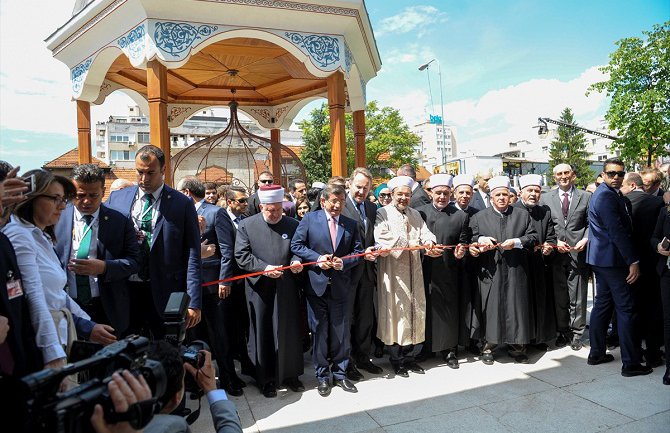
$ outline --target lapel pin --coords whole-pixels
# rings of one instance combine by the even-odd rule
[[[167,198],[170,199],[171,197],[171,195],[168,195]]]
[[[288,240],[288,236],[287,234],[283,234],[281,235],[282,239],[286,240],[287,238]]]
[[[108,216],[104,216],[104,220],[108,220],[109,219]]]

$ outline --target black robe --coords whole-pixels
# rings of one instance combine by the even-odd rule
[[[534,337],[534,331],[528,280],[528,251],[537,244],[537,235],[528,212],[509,206],[501,216],[492,206],[481,211],[474,215],[470,222],[473,243],[477,242],[480,236],[494,237],[500,243],[508,239],[519,238],[523,247],[504,251],[498,248],[479,254],[478,280],[482,306],[482,336],[488,343],[499,344],[503,343],[518,344],[529,344]]]
[[[541,248],[529,253],[530,257],[529,261],[531,306],[533,310],[533,317],[535,333],[535,343],[541,343],[551,341],[556,337],[556,323],[553,290],[552,286],[551,269],[546,263],[548,256],[543,256]],[[534,227],[538,235],[538,243],[556,245],[557,239],[550,210],[547,206],[537,205],[533,207],[526,207],[520,199],[513,205],[521,210],[525,210],[529,213]],[[551,254],[557,254],[553,250]]]
[[[461,312],[459,336],[459,343],[461,346],[468,347],[472,340],[479,340],[481,337],[482,308],[477,275],[479,267],[479,258],[466,253],[466,256],[458,262],[461,279],[461,292],[460,296],[461,302]],[[453,202],[449,205],[468,215],[470,220],[479,210],[470,206],[464,210],[459,208]]]
[[[462,283],[460,260],[455,258],[454,249],[447,249],[441,257],[435,258],[424,256],[423,266],[427,305],[426,312],[426,344],[430,344],[430,351],[439,352],[453,348],[458,345],[462,302],[460,298]],[[431,203],[418,209],[428,228],[436,237],[436,243],[442,245],[455,245],[460,243],[468,244],[470,236],[468,215],[453,206],[448,206],[439,212]]]
[[[250,321],[248,348],[249,356],[256,369],[255,376],[257,383],[262,386],[270,382],[281,384],[286,378],[296,378],[303,374],[302,337],[300,318],[301,299],[295,276],[290,270],[285,270],[281,278],[275,279],[264,276],[249,277],[245,279],[246,302]],[[284,216],[277,224],[271,225],[265,222],[261,213],[240,221],[235,244],[235,257],[240,268],[247,273],[262,271],[269,265],[284,266],[295,260],[302,261],[290,252],[290,242],[299,223],[294,219]]]

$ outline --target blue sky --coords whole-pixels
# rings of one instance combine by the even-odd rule
[[[571,106],[580,125],[596,126],[607,108],[608,100],[601,94],[583,95],[590,84],[603,78],[596,67],[606,64],[617,40],[628,36],[641,36],[641,32],[670,19],[670,0],[606,1],[533,1],[521,0],[489,1],[423,1],[367,0],[366,5],[371,18],[383,64],[382,72],[368,84],[368,98],[399,109],[409,124],[418,123],[430,112],[440,112],[437,65],[421,73],[417,67],[433,58],[439,60],[442,74],[445,122],[456,127],[459,149],[486,153],[511,141],[534,138],[533,126],[538,116],[558,117],[564,107]],[[51,57],[42,40],[69,18],[74,2],[62,0],[0,0],[0,158],[22,165],[24,169],[34,168],[76,146],[75,104],[70,101],[68,69]],[[115,94],[102,106],[93,109],[93,121],[106,119],[110,114],[126,115],[127,97]],[[431,81],[433,100],[432,109],[428,89],[428,74]],[[26,25],[25,16],[32,16],[38,25]],[[312,104],[298,116],[304,118]]]

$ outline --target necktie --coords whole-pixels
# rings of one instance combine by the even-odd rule
[[[362,222],[363,220],[364,231],[367,231],[367,221],[365,212],[364,203],[361,203],[357,205],[357,206]]]
[[[569,206],[568,193],[563,193],[562,210],[562,214],[563,212],[564,219],[567,219],[569,208]]]
[[[333,250],[333,252],[335,252],[337,244],[337,223],[335,219],[334,218],[330,218],[329,223],[329,227],[331,239]]]
[[[84,223],[83,236],[80,241],[76,256],[77,259],[88,259],[89,251],[91,242],[92,232],[91,224],[93,217],[90,215],[83,215]],[[77,302],[81,305],[85,305],[89,303],[91,298],[90,280],[88,275],[76,275],[77,293]]]
[[[149,259],[152,230],[153,208],[154,195],[146,193],[142,198],[144,202],[142,212],[140,215],[140,228],[145,234],[144,242],[140,245],[139,266],[138,276],[141,280],[146,281],[150,279],[150,272]]]
[[[490,207],[490,195],[487,193],[484,198],[486,208]]]

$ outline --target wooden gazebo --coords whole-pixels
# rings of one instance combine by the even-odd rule
[[[76,0],[72,18],[45,40],[54,57],[71,68],[72,98],[76,100],[79,156],[80,163],[91,162],[90,104],[102,104],[107,96],[117,90],[124,91],[149,113],[150,141],[164,150],[168,159],[170,154],[169,128],[178,126],[191,115],[206,107],[227,105],[232,100],[238,101],[240,110],[271,131],[272,149],[272,169],[278,173],[280,130],[288,128],[301,108],[316,98],[327,98],[330,112],[333,175],[346,175],[345,111],[353,111],[357,166],[365,166],[365,85],[381,69],[381,61],[363,0],[339,0],[279,1],[257,0]]]

